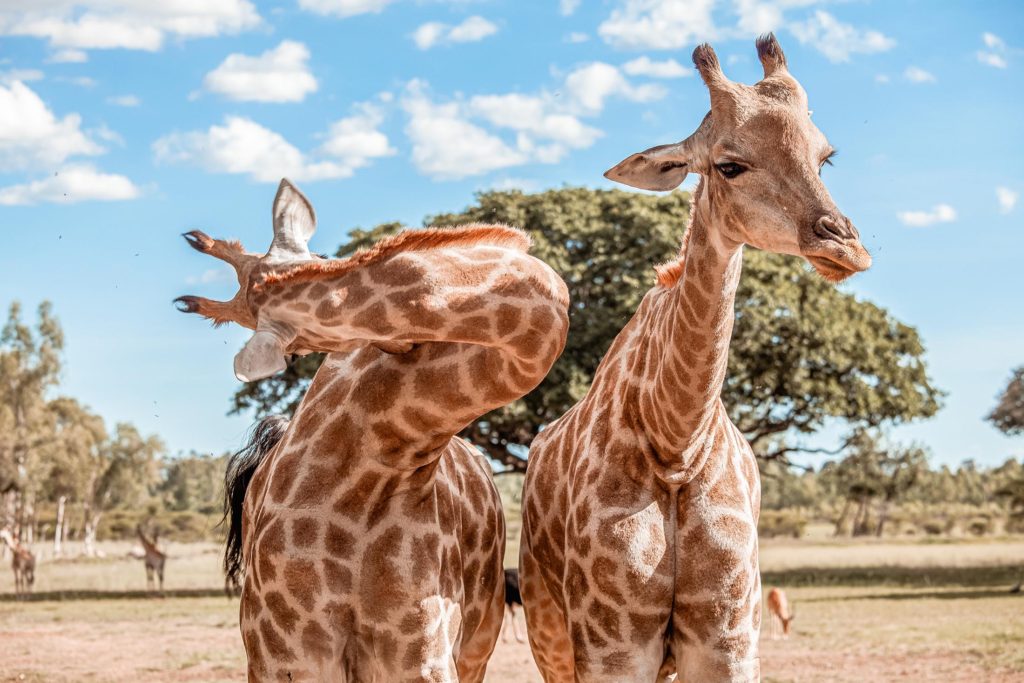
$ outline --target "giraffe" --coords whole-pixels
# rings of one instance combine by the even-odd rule
[[[136,528],[137,535],[142,546],[144,554],[143,559],[146,573],[147,591],[152,591],[156,586],[156,579],[159,583],[159,592],[163,593],[164,572],[167,556],[157,546],[158,539],[157,532],[154,532],[153,539],[149,540],[143,530],[140,523]]]
[[[310,202],[285,179],[273,204],[274,242],[265,256],[245,252],[240,245],[193,232],[185,236],[193,247],[231,263],[238,273],[240,291],[230,303],[183,296],[178,300],[181,310],[199,313],[219,323],[233,321],[256,331],[234,361],[238,378],[251,381],[281,370],[286,354],[322,351],[328,354],[290,423],[275,417],[256,426],[250,446],[238,454],[228,471],[229,535],[225,564],[229,574],[245,564],[240,619],[250,681],[481,681],[502,624],[504,528],[500,499],[483,455],[455,434],[479,416],[524,395],[542,380],[564,346],[568,323],[568,289],[554,271],[526,253],[531,242],[523,232],[503,226],[408,230],[344,260],[316,258],[307,249],[317,221]]]
[[[803,257],[825,278],[835,283],[871,265],[852,223],[839,212],[820,178],[820,167],[834,153],[823,135],[810,121],[805,91],[789,73],[783,51],[770,33],[756,40],[765,78],[752,87],[727,80],[710,45],[697,46],[692,58],[711,94],[711,111],[688,140],[634,154],[607,172],[607,178],[649,190],[672,190],[692,171],[701,175],[679,258],[657,268],[657,281],[602,359],[587,395],[534,440],[524,485],[521,554],[521,585],[532,651],[546,681],[658,681],[751,681],[760,679],[757,641],[761,615],[756,531],[760,500],[759,472],[750,446],[730,420],[720,398],[726,367],[744,245]]]
[[[18,597],[24,597],[31,593],[35,577],[35,557],[29,548],[22,544],[12,534],[9,528],[2,528],[0,532],[0,537],[12,552],[12,566],[15,582],[15,592]]]

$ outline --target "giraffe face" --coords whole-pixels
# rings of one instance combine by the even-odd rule
[[[835,151],[811,120],[806,92],[787,70],[785,58],[773,35],[757,40],[758,51],[766,77],[752,87],[727,80],[710,45],[698,46],[693,59],[711,93],[711,110],[695,133],[681,143],[656,147],[628,158],[605,174],[608,178],[646,189],[664,190],[676,188],[690,171],[704,176],[706,197],[720,218],[726,238],[773,252],[802,256],[825,278],[835,283],[870,267],[871,259],[851,221],[838,210],[821,178],[821,170]]]

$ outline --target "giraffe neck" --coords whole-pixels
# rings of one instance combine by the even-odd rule
[[[692,216],[682,251],[682,272],[676,284],[667,294],[661,313],[653,319],[652,337],[656,352],[651,371],[650,394],[658,418],[647,427],[663,464],[675,472],[681,467],[688,471],[706,461],[713,440],[705,438],[720,409],[719,399],[725,377],[734,318],[735,297],[742,269],[742,244],[729,239],[722,228],[724,220],[712,210],[712,202],[702,181],[695,191]]]

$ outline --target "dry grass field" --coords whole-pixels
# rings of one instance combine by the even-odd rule
[[[839,542],[824,540],[764,542],[761,556],[767,583],[786,585],[797,612],[794,637],[784,641],[763,640],[762,667],[765,681],[1024,681],[1024,596],[1009,595],[1008,588],[1024,558],[1024,541],[1018,539],[960,542]],[[17,603],[11,598],[12,578],[6,566],[0,572],[0,681],[76,682],[181,681],[243,681],[244,657],[237,631],[237,601],[223,596],[219,570],[219,548],[212,544],[170,544],[165,598],[147,598],[142,562],[126,556],[131,544],[106,543],[104,559],[53,561],[44,555],[39,567],[34,600]],[[490,683],[539,681],[527,645],[500,642],[487,675]]]

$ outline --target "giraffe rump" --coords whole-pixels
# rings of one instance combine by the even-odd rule
[[[222,523],[226,521],[228,525],[223,567],[228,581],[236,582],[242,569],[242,524],[243,506],[247,489],[256,470],[268,454],[282,438],[290,421],[282,415],[273,415],[262,418],[251,430],[248,444],[233,454],[228,462],[225,474],[224,513]]]

